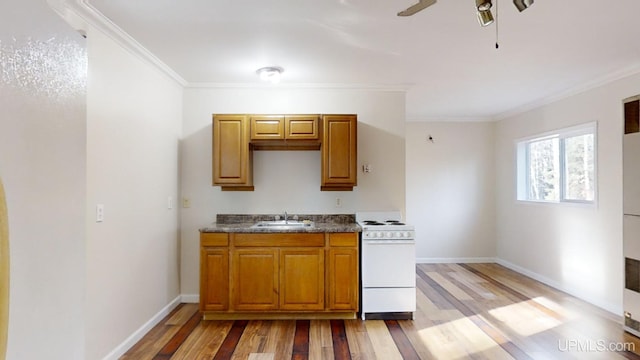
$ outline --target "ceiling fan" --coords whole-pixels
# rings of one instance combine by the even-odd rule
[[[419,0],[419,2],[418,3],[413,5],[406,9],[397,13],[398,16],[410,16],[436,3],[438,1],[436,0]]]
[[[478,20],[482,26],[487,26],[493,22],[493,16],[490,10],[492,6],[491,0],[475,0],[478,13]],[[398,16],[411,16],[424,9],[436,3],[438,0],[419,0],[417,3],[404,10],[397,13]],[[512,0],[517,9],[522,12],[534,3],[534,0]]]

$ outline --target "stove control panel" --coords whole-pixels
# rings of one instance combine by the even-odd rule
[[[362,235],[364,239],[369,239],[374,240],[372,239],[392,240],[396,239],[400,240],[409,239],[414,239],[414,231],[406,230],[402,230],[398,231],[364,231]]]

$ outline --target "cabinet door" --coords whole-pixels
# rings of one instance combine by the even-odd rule
[[[321,148],[322,156],[322,177],[321,190],[352,190],[353,186],[357,185],[357,117],[354,115],[325,115],[323,118],[323,139]]]
[[[280,310],[298,311],[311,310],[324,310],[324,248],[308,249],[289,249],[285,248],[280,250]]]
[[[227,310],[229,298],[229,273],[228,268],[229,254],[227,248],[213,248],[203,247],[201,250],[200,266],[201,271],[200,278],[200,311],[214,311]]]
[[[328,291],[329,299],[328,308],[331,310],[343,310],[358,311],[358,292],[359,288],[358,283],[358,235],[355,233],[337,233],[329,235],[330,247],[328,251]]]
[[[297,140],[315,140],[319,139],[318,124],[319,115],[290,115],[285,117],[285,135],[286,139]]]
[[[280,140],[285,138],[285,122],[283,116],[275,115],[251,115],[251,140]]]
[[[251,158],[251,153],[249,147],[249,127],[247,115],[214,115],[213,122],[213,173],[214,185],[222,185],[252,187]]]
[[[232,262],[231,289],[232,306],[234,310],[246,311],[259,310],[273,310],[278,308],[278,250],[269,248],[265,249],[259,249],[235,249],[233,252]]]

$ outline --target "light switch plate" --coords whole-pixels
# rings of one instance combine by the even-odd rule
[[[103,222],[104,220],[104,204],[97,204],[96,207],[96,222]]]

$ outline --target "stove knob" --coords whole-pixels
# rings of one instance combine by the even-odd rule
[[[378,231],[377,236],[381,238],[384,237],[384,233],[383,232],[379,232]]]
[[[392,238],[393,234],[392,232],[387,232],[386,236],[389,238]]]
[[[402,238],[402,236],[403,238],[405,234],[400,232],[396,232],[396,237]]]

